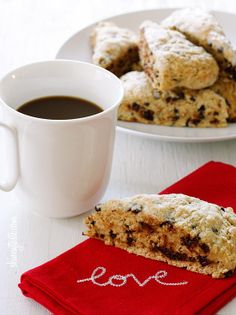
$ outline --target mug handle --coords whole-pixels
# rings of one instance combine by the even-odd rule
[[[8,134],[7,138],[8,137],[10,139],[11,143],[9,151],[9,155],[13,156],[14,161],[12,166],[11,167],[13,175],[11,179],[4,183],[0,184],[0,189],[6,192],[13,190],[17,182],[19,175],[19,163],[18,144],[16,134],[16,132],[10,127],[1,122],[0,123],[0,128],[2,128],[6,130]]]

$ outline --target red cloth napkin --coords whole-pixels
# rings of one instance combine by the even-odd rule
[[[236,295],[236,274],[226,279],[213,279],[209,276],[202,275],[171,266],[164,263],[143,258],[113,247],[104,245],[101,241],[89,239],[50,261],[23,274],[19,285],[24,295],[29,297],[43,305],[55,315],[67,315],[71,314],[90,315],[170,315],[213,314]],[[233,206],[236,210],[236,167],[216,162],[209,162],[197,170],[165,190],[161,193],[183,193],[225,206]]]

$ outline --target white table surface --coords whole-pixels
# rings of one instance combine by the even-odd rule
[[[63,42],[72,34],[84,26],[97,20],[113,15],[129,11],[161,7],[174,7],[198,4],[205,7],[205,1],[192,1],[134,0],[96,0],[0,0],[0,75],[20,65],[37,60],[52,59]],[[41,217],[32,213],[21,204],[17,203],[13,193],[0,193],[0,314],[7,315],[39,315],[48,314],[48,311],[36,303],[22,296],[17,286],[21,274],[28,269],[43,263],[75,245],[84,239],[81,235],[83,229],[82,216],[70,219],[58,220]],[[220,161],[236,165],[236,141],[231,141],[215,143],[195,144],[167,143],[133,136],[122,133],[117,133],[111,180],[104,199],[126,196],[138,193],[154,193],[163,189],[209,160]],[[211,8],[236,13],[236,2],[232,0],[221,0],[217,1],[207,1]],[[217,314],[236,314],[236,298],[224,308]]]

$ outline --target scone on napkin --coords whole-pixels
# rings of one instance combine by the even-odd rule
[[[236,216],[232,208],[219,206],[199,199],[182,194],[141,194],[129,198],[113,200],[108,201],[95,207],[95,212],[87,217],[86,222],[88,229],[85,235],[102,240],[108,245],[112,245],[126,250],[131,253],[166,262],[172,265],[187,269],[192,271],[211,275],[215,278],[224,278],[232,275],[236,267]]]
[[[45,264],[24,273],[21,278],[20,288],[25,296],[32,298],[44,306],[55,315],[65,315],[79,314],[88,315],[128,315],[133,314],[140,315],[163,314],[168,315],[213,314],[236,296],[236,278],[235,274],[226,279],[217,279],[171,266],[165,263],[134,255],[115,247],[105,245],[100,240],[89,239]],[[210,162],[162,192],[163,194],[181,193],[205,200],[209,202],[219,204],[225,207],[231,206],[236,208],[236,168],[222,163]]]

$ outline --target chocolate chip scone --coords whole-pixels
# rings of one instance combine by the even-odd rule
[[[218,79],[218,66],[214,58],[201,47],[195,45],[186,39],[184,35],[176,31],[166,29],[156,23],[149,21],[144,21],[140,27],[140,33],[139,52],[142,66],[151,79],[153,87],[159,90],[164,91],[172,90],[178,87],[192,89],[201,89],[212,85]]]
[[[228,108],[228,115],[229,113],[228,121],[231,122],[236,122],[236,81],[228,78],[224,75],[220,76],[216,83],[210,88],[220,95],[225,98]]]
[[[93,50],[93,54],[92,59],[95,64],[100,66],[110,71],[119,76],[131,70],[133,63],[137,63],[139,61],[138,48],[138,40],[136,34],[130,30],[123,28],[118,27],[118,26],[111,22],[101,22],[96,25],[93,31],[90,38]]]
[[[236,54],[233,47],[231,43],[226,36],[222,27],[219,23],[216,18],[212,13],[196,8],[188,8],[175,11],[160,24],[171,29],[180,31],[182,33],[192,42],[197,45],[204,47],[206,51],[213,55],[219,64],[221,69],[223,69],[227,73],[228,77],[232,78],[236,80]]]
[[[165,98],[160,96],[153,88],[147,75],[143,72],[132,71],[120,77],[124,87],[124,97],[118,111],[118,120],[170,126],[206,127],[225,127],[227,124],[227,119],[228,115],[227,110],[227,105],[225,101],[220,95],[209,89],[199,90],[201,91],[185,90],[179,91],[172,96],[169,93],[169,96]]]
[[[203,201],[199,199],[181,194],[157,195],[150,195],[144,194],[121,200],[112,200],[96,206],[95,208],[96,212],[87,217],[86,222],[88,229],[86,235],[103,241],[108,245],[112,245],[126,250],[129,252],[149,258],[163,261],[175,266],[184,268],[192,271],[210,275],[215,278],[221,278],[231,276],[235,270],[236,264],[236,216],[233,212],[233,208],[225,208]]]

